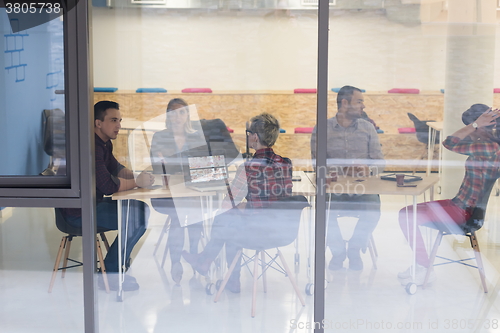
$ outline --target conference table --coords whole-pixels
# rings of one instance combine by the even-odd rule
[[[339,176],[337,181],[322,185],[327,194],[365,194],[398,195],[413,196],[413,220],[417,221],[417,200],[418,196],[429,190],[430,194],[429,200],[433,201],[434,186],[439,180],[438,175],[422,176],[422,180],[410,183],[405,185],[416,185],[411,187],[398,187],[395,181],[382,180],[378,177],[369,177],[361,178],[357,177]],[[127,200],[146,200],[156,198],[170,198],[174,196],[171,189],[164,186],[156,185],[156,189],[138,188],[113,194],[112,199],[117,200],[118,220],[123,222],[118,224],[118,247],[122,250],[122,224],[128,226],[128,213],[123,221],[122,210],[122,201]],[[213,219],[213,196],[218,195],[228,190],[222,186],[220,191],[214,191],[202,192],[182,186],[181,176],[170,176],[169,183],[175,184],[175,197],[199,197],[202,202],[202,207],[206,208],[207,221]],[[294,175],[300,176],[300,181],[294,181],[292,191],[294,195],[303,195],[309,198],[311,204],[316,194],[316,174],[312,172],[295,171]],[[118,301],[123,301],[122,285],[124,276],[122,269],[123,253],[119,250],[119,288],[117,296]],[[408,293],[412,294],[416,293],[416,285],[410,284],[406,289]],[[416,244],[416,223],[413,223],[413,244]],[[413,250],[412,262],[416,263],[416,254]],[[310,215],[310,226],[314,225]],[[155,184],[161,183],[163,180],[157,180]],[[298,249],[295,256],[297,261]],[[413,279],[415,273],[413,269]]]
[[[209,224],[214,215],[213,202],[213,197],[217,195],[222,198],[223,194],[227,193],[227,189],[224,185],[218,190],[201,192],[184,186],[183,175],[177,175],[169,176],[168,180],[168,184],[174,184],[173,189],[167,186],[163,186],[163,175],[155,175],[156,179],[154,185],[150,188],[137,188],[125,191],[116,192],[110,197],[114,200],[117,200],[117,208],[118,220],[123,222],[118,224],[118,248],[122,250],[122,230],[124,225],[126,229],[128,225],[128,213],[123,216],[122,211],[122,203],[126,200],[137,200],[144,201],[157,198],[168,198],[177,197],[181,198],[194,197],[199,197],[202,204],[202,215],[207,217],[204,222]],[[294,175],[300,176],[300,181],[294,181],[292,191],[295,196],[299,194],[310,197],[315,195],[315,187],[307,176],[301,171],[295,171]],[[124,273],[122,270],[124,249],[118,254],[119,280],[119,287],[117,297],[118,301],[123,301],[123,296],[122,285],[124,277]],[[127,246],[125,237],[124,250]],[[127,228],[124,233],[127,234]]]
[[[412,203],[413,205],[413,221],[417,221],[417,200],[418,196],[428,191],[430,192],[429,198],[430,202],[434,200],[434,186],[439,180],[439,176],[434,175],[426,176],[421,176],[422,180],[406,183],[404,187],[399,187],[395,181],[384,180],[377,176],[365,177],[356,177],[344,176],[338,175],[337,180],[324,185],[325,192],[329,194],[351,194],[355,195],[368,194],[391,195],[401,195],[413,197]],[[412,281],[415,281],[415,275],[416,251],[412,251]],[[407,293],[414,294],[417,289],[415,283],[411,282],[406,287]],[[305,175],[310,179],[311,185],[316,183],[316,173],[307,173]],[[417,223],[413,223],[413,231],[412,244],[416,244],[416,235]],[[308,289],[306,286],[306,293]]]

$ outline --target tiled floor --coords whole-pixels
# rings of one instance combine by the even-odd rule
[[[495,223],[499,219],[500,197],[491,196],[486,225],[479,233],[480,242],[485,260],[489,294],[483,294],[477,270],[460,265],[445,265],[436,268],[437,281],[424,290],[419,288],[417,295],[409,296],[398,282],[396,274],[410,264],[411,252],[397,224],[397,211],[406,204],[403,197],[382,197],[383,214],[374,236],[379,251],[378,270],[374,270],[368,254],[363,255],[365,268],[362,272],[343,270],[327,274],[325,332],[389,331],[401,332],[500,332],[499,274],[500,270],[500,227]],[[304,289],[309,280],[307,272],[306,223],[301,226],[299,241],[300,264],[294,268],[295,276],[306,300],[306,306],[302,307],[286,277],[272,270],[268,275],[268,292],[264,295],[260,281],[258,286],[256,318],[251,318],[251,278],[248,272],[242,273],[242,290],[240,294],[225,293],[217,304],[205,292],[206,278],[193,275],[192,269],[184,262],[184,278],[178,287],[170,279],[170,263],[168,259],[164,269],[160,267],[164,242],[156,256],[152,255],[165,218],[160,215],[152,215],[149,230],[136,254],[130,273],[136,277],[141,286],[140,291],[125,293],[124,302],[116,302],[116,294],[98,291],[99,324],[102,332],[274,332],[313,332],[313,296],[305,296]],[[18,208],[0,222],[0,332],[83,332],[83,297],[81,269],[69,271],[64,279],[57,278],[52,294],[47,293],[51,272],[61,235],[54,226],[52,209]],[[440,247],[440,254],[454,258],[470,256],[471,252],[467,239],[449,237]],[[341,220],[341,227],[348,238],[353,224],[351,218]],[[284,252],[289,264],[293,266],[295,248],[291,244]],[[75,239],[72,252],[76,257],[80,255],[81,241]]]

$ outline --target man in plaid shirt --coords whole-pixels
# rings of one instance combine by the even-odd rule
[[[418,226],[436,222],[449,225],[449,229],[465,224],[470,217],[474,209],[483,196],[486,180],[496,180],[500,175],[499,169],[500,163],[500,140],[496,134],[496,126],[500,121],[500,114],[499,110],[494,110],[483,104],[475,104],[461,115],[465,126],[446,138],[443,145],[451,151],[469,156],[466,161],[465,166],[466,172],[461,186],[456,196],[451,199],[422,203],[417,205]],[[417,227],[416,240],[416,277],[414,282],[418,285],[422,285],[429,265],[429,260],[420,230]],[[400,226],[405,236],[411,240],[413,239],[413,206],[408,206],[400,211],[399,220]],[[411,281],[411,268],[397,275],[403,285]],[[436,277],[432,270],[428,282],[432,282]]]
[[[263,113],[250,119],[250,125],[246,132],[249,147],[256,151],[252,159],[240,166],[232,183],[230,193],[223,202],[222,207],[230,210],[216,217],[212,227],[211,238],[204,250],[199,254],[191,254],[184,251],[183,256],[200,274],[206,275],[211,264],[225,244],[226,248],[226,260],[229,265],[233,260],[240,247],[237,240],[239,236],[244,236],[247,230],[257,223],[264,221],[267,223],[265,213],[262,209],[268,206],[270,202],[282,197],[290,196],[292,192],[292,165],[290,159],[275,154],[272,148],[278,137],[280,128],[279,123],[275,117],[267,113]],[[240,265],[238,262],[225,288],[237,294],[240,290]],[[246,198],[246,202],[240,200]]]

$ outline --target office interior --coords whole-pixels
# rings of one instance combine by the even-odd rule
[[[114,0],[89,4],[93,75],[93,102],[111,100],[119,103],[123,119],[121,132],[113,144],[118,161],[137,172],[150,167],[148,145],[156,128],[143,130],[145,124],[164,115],[169,100],[180,97],[196,109],[198,119],[222,119],[240,152],[245,153],[245,123],[260,112],[268,112],[278,117],[282,130],[275,146],[276,153],[290,158],[303,185],[315,169],[310,152],[311,128],[317,125],[319,28],[318,1],[138,1]],[[412,196],[381,194],[381,218],[372,235],[379,255],[373,261],[369,251],[362,254],[364,270],[327,270],[331,252],[314,246],[315,196],[309,196],[313,207],[303,210],[296,240],[281,249],[305,301],[304,307],[285,275],[271,268],[267,275],[267,293],[258,280],[255,317],[251,317],[253,281],[250,268],[242,270],[240,294],[225,291],[215,304],[214,288],[225,272],[224,268],[208,277],[198,275],[183,259],[184,276],[178,285],[172,279],[170,257],[162,265],[166,236],[160,242],[167,216],[151,208],[147,231],[134,251],[129,272],[140,283],[139,291],[125,292],[120,302],[115,291],[96,290],[96,325],[100,332],[335,332],[375,331],[420,332],[495,332],[499,330],[500,226],[500,185],[496,184],[489,198],[484,226],[477,232],[488,290],[485,294],[477,268],[459,264],[438,265],[434,269],[438,279],[410,296],[396,276],[412,264],[412,251],[398,225],[398,210],[413,203]],[[432,189],[416,197],[417,202],[453,198],[463,178],[465,158],[436,145],[429,154],[428,144],[419,140],[408,114],[443,124],[439,131],[441,140],[462,126],[461,113],[477,102],[500,108],[500,59],[498,55],[500,4],[495,0],[330,0],[328,47],[328,118],[335,116],[337,89],[347,84],[363,89],[365,112],[376,124],[386,163],[384,174],[401,173],[440,177]],[[4,332],[85,332],[82,267],[68,269],[63,279],[59,271],[51,293],[47,292],[62,234],[55,225],[54,208],[4,207],[0,210],[0,329]],[[44,149],[43,110],[65,109],[64,20],[59,17],[38,26],[14,32],[12,20],[1,7],[3,78],[0,82],[0,140],[1,176],[36,176],[55,160],[60,162],[65,156],[50,156]],[[475,257],[468,238],[458,235],[444,237],[437,255],[457,261]],[[326,251],[324,304],[314,303],[315,252]],[[339,218],[343,238],[350,239],[356,222],[356,217]],[[70,257],[82,258],[82,239],[74,238]],[[424,240],[430,249],[437,232],[425,227]],[[324,308],[324,322],[315,322],[315,309]],[[111,241],[117,232],[109,232]]]

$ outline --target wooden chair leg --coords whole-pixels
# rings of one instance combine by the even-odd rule
[[[475,256],[480,276],[483,287],[484,292],[486,293],[488,292],[486,283],[484,267],[482,260],[479,247],[475,233],[476,232],[472,232],[470,238],[471,245],[474,251]]]
[[[253,279],[253,283],[252,300],[251,317],[253,318],[255,317],[256,307],[256,294],[257,290],[258,270],[258,260],[259,252],[261,252],[257,250],[254,257],[254,262]]]
[[[433,270],[433,266],[436,255],[443,236],[444,235],[442,231],[438,231],[438,235],[437,236],[429,257],[429,263],[422,287],[424,290],[426,286],[431,272]]]
[[[301,294],[294,277],[293,276],[291,271],[288,266],[284,257],[280,250],[278,248],[278,254],[282,263],[283,266],[289,278],[296,293],[298,297],[301,302],[302,306],[305,306],[305,301],[302,295]]]
[[[155,256],[158,249],[160,246],[162,240],[164,236],[167,232],[169,228],[170,220],[170,216],[168,216],[163,227],[156,245],[155,249],[153,253]]]
[[[49,286],[48,292],[51,293],[52,291],[55,280],[59,266],[63,251],[66,245],[67,236],[63,236],[60,245],[56,258],[56,260],[54,266],[53,272]]]
[[[220,297],[234,269],[236,265],[236,264],[240,258],[242,253],[242,250],[239,250],[236,255],[230,267],[223,280],[217,293],[215,298],[214,299],[214,303],[216,303]]]
[[[101,248],[99,239],[96,239],[97,253],[99,261],[101,268],[101,272],[103,279],[103,280],[105,287],[106,292],[108,293],[110,292],[109,287],[109,285],[106,272],[102,250]]]
[[[100,233],[100,235],[101,239],[105,246],[107,252],[109,252],[109,243],[106,236],[104,232]]]
[[[65,278],[66,268],[68,264],[68,260],[73,237],[70,235],[71,236],[67,236],[66,249],[64,257],[62,271],[61,278]]]
[[[266,268],[265,251],[261,251],[261,263],[262,271],[263,283],[263,287],[264,293],[267,293],[267,283]]]
[[[371,257],[373,268],[373,269],[377,270],[377,266],[376,262],[377,260],[377,256],[375,255],[375,251],[372,244],[371,239],[369,239],[368,244],[368,249]]]
[[[374,239],[373,235],[374,234],[370,235],[369,241],[373,250],[375,257],[378,258],[378,252]]]

